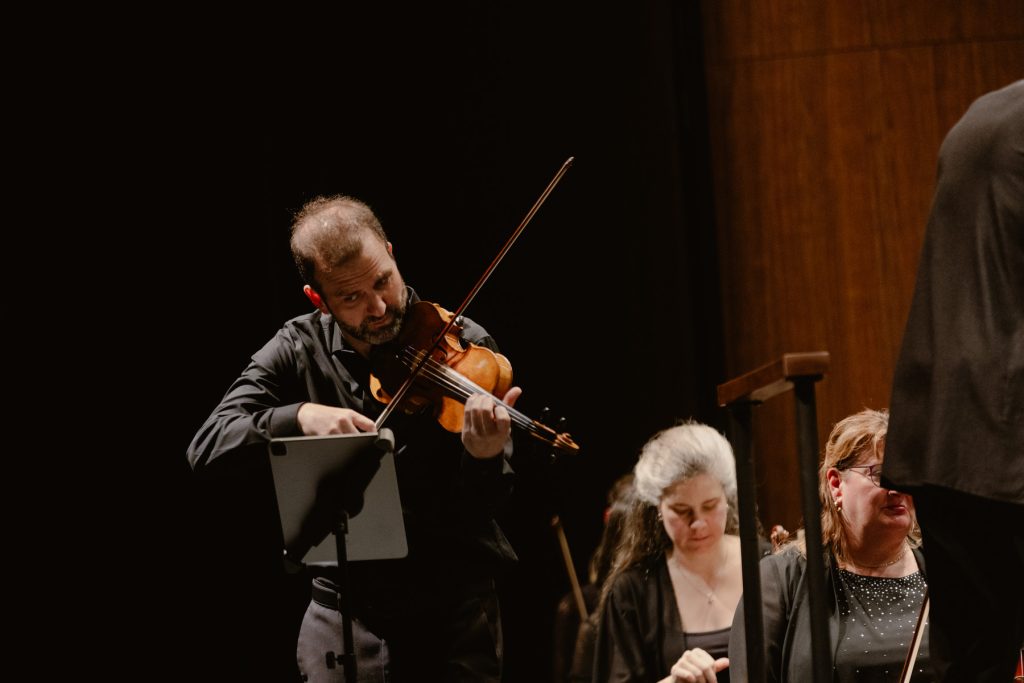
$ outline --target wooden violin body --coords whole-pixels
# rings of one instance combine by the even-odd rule
[[[408,396],[401,406],[403,410],[410,413],[432,408],[439,423],[449,432],[460,432],[463,425],[465,400],[471,384],[497,397],[503,396],[512,385],[512,367],[507,358],[484,347],[461,341],[462,327],[456,322],[444,336],[444,340],[435,345],[436,337],[451,319],[452,314],[437,304],[421,301],[410,305],[401,333],[395,341],[375,352],[373,373],[370,378],[371,391],[378,402],[389,403],[393,394],[423,357],[425,350],[432,349],[423,377],[417,377]]]
[[[390,403],[414,372],[412,381],[401,400],[400,408],[408,413],[432,410],[435,418],[444,429],[454,433],[461,432],[464,420],[465,402],[470,395],[486,393],[504,406],[511,416],[512,423],[563,452],[574,453],[580,449],[566,433],[560,434],[543,424],[524,415],[500,400],[512,386],[512,366],[506,357],[485,347],[463,341],[458,334],[463,330],[452,318],[452,313],[434,303],[419,301],[409,307],[399,336],[392,342],[372,348],[370,356],[371,366],[370,388],[374,398],[383,403]]]

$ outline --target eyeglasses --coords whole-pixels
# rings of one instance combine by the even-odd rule
[[[871,465],[851,466],[844,469],[853,470],[866,469],[868,473],[864,474],[875,486],[880,486],[881,478],[881,463]]]

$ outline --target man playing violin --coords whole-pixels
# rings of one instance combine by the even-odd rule
[[[512,490],[510,409],[522,391],[512,386],[499,402],[485,392],[466,397],[461,434],[447,432],[426,412],[393,411],[385,425],[395,433],[395,460],[409,550],[404,559],[353,562],[348,565],[360,680],[496,681],[500,679],[502,642],[495,576],[517,558],[493,516]],[[291,250],[304,284],[303,292],[317,310],[290,320],[255,355],[195,436],[187,455],[194,470],[219,481],[231,481],[233,472],[248,471],[250,482],[268,478],[267,445],[271,438],[373,431],[384,404],[370,393],[371,350],[400,338],[408,309],[420,299],[404,282],[383,228],[369,206],[348,196],[314,198],[297,213],[292,224]],[[344,681],[342,666],[326,663],[323,643],[337,641],[330,650],[341,653],[336,567],[303,567],[313,593],[297,639],[298,667],[305,681]],[[267,519],[265,511],[255,511],[254,493],[247,492],[244,505],[223,504],[231,531]],[[497,351],[496,343],[480,325],[463,318],[460,335],[470,343]],[[241,655],[225,651],[225,660],[237,656],[272,667],[273,652],[250,650]],[[271,537],[262,558],[281,557]],[[285,644],[294,657],[295,632]],[[245,616],[260,619],[259,609]]]

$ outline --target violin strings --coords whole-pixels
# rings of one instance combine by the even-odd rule
[[[487,394],[503,405],[509,412],[513,422],[537,438],[549,444],[564,448],[575,448],[565,436],[557,433],[549,427],[539,424],[527,416],[491,394],[468,378],[442,363],[430,358],[425,364],[424,374],[434,379],[435,383],[442,388],[446,388],[453,394],[464,399],[475,393]],[[421,357],[422,353],[414,354],[411,348],[406,348],[406,356]]]
[[[465,399],[476,393],[491,395],[487,391],[461,374],[431,358],[427,361],[423,373],[434,380],[435,384],[444,389],[448,389],[454,396]],[[491,396],[505,407],[510,414],[524,424],[532,424],[532,420],[499,399]],[[406,357],[408,358],[414,354],[411,349],[406,349]],[[415,357],[409,359],[415,362]]]
[[[464,400],[474,394],[491,394],[468,379],[436,361],[430,360],[427,364],[427,369],[421,373],[434,380],[436,385],[448,390],[451,394]],[[536,431],[536,427],[530,419],[496,397],[491,396],[507,409],[513,422],[522,428],[532,431]]]
[[[481,387],[459,373],[431,358],[425,364],[425,375],[433,379],[435,384],[449,391],[457,397],[464,399],[475,393],[489,393]],[[422,352],[414,354],[411,349],[406,349],[405,354],[409,364],[413,364],[422,356]],[[511,411],[513,410],[505,404]]]
[[[429,357],[420,373],[420,377],[425,376],[432,379],[437,386],[448,391],[457,397],[465,399],[474,394],[491,394],[468,378],[434,359]],[[514,423],[546,441],[550,441],[544,433],[540,431],[534,421],[522,413],[492,395],[491,396],[507,409]],[[408,347],[404,351],[405,361],[413,367],[422,355],[421,351],[417,352]]]

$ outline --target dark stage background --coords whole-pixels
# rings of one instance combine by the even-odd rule
[[[190,160],[169,201],[183,221],[169,241],[183,253],[173,299],[175,359],[188,398],[181,406],[170,456],[180,491],[170,512],[180,531],[182,568],[175,575],[189,627],[180,650],[212,657],[242,641],[245,624],[211,624],[210,602],[223,600],[231,576],[245,574],[201,534],[210,513],[200,506],[183,454],[193,434],[250,357],[289,318],[309,311],[286,246],[290,216],[306,200],[319,193],[350,193],[374,207],[393,243],[402,274],[423,298],[456,308],[562,163],[572,155],[574,164],[465,314],[486,326],[509,358],[524,394],[517,408],[534,417],[548,406],[583,449],[579,456],[548,463],[538,456],[517,458],[517,493],[499,520],[521,559],[502,584],[508,682],[549,679],[554,606],[570,587],[550,518],[561,516],[581,579],[599,534],[607,489],[615,478],[630,469],[642,444],[656,431],[688,416],[725,427],[714,401],[715,384],[723,381],[718,286],[707,145],[699,13],[696,3],[626,3],[613,11],[582,2],[542,4],[462,2],[324,17],[314,35],[279,27],[280,42],[261,46],[259,60],[221,58],[200,73],[170,151]],[[251,663],[262,655],[255,648],[245,655]]]

